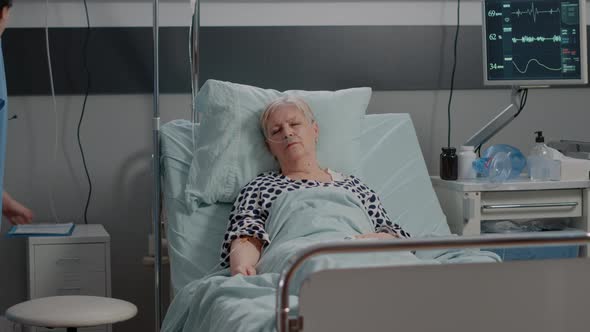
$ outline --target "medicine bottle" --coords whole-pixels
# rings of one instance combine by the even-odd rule
[[[456,154],[456,149],[452,147],[443,147],[442,152],[440,156],[440,175],[441,179],[446,180],[457,180],[458,176],[458,158]]]
[[[477,159],[473,146],[461,146],[458,155],[458,179],[476,179],[476,173],[472,165],[473,161]]]

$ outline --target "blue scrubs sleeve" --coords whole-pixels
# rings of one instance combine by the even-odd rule
[[[5,72],[3,53],[1,44],[2,44],[0,39],[0,211],[2,211],[2,199],[1,199],[3,191],[4,165],[5,156],[6,148],[7,124],[7,92]]]

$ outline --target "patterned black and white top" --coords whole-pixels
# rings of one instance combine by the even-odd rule
[[[333,180],[332,182],[321,182],[310,180],[293,180],[276,171],[267,172],[258,176],[244,187],[240,192],[231,210],[229,217],[229,225],[224,237],[221,255],[223,267],[229,267],[229,255],[232,241],[241,237],[254,237],[262,241],[264,248],[270,244],[270,239],[265,230],[265,222],[274,201],[281,193],[315,187],[339,187],[347,190],[355,194],[364,206],[373,223],[376,232],[385,232],[399,237],[408,238],[410,234],[391,221],[381,203],[376,193],[364,184],[357,178],[353,176],[346,177],[339,173],[328,170]]]

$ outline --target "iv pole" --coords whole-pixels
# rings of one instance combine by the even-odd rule
[[[196,98],[199,87],[199,59],[200,51],[199,53],[200,39],[200,0],[196,0],[194,4],[194,8],[192,20],[190,40],[190,55],[189,59],[191,66],[191,72],[192,98],[191,123],[200,123],[200,114],[196,110]]]
[[[154,77],[153,96],[153,153],[152,157],[153,177],[152,225],[153,224],[155,256],[154,274],[155,286],[155,309],[154,313],[155,323],[155,331],[160,332],[162,316],[161,293],[161,234],[160,211],[160,137],[160,123],[159,100],[159,0],[154,0],[153,7],[153,73]]]
[[[160,219],[160,199],[161,186],[160,177],[161,173],[160,164],[160,134],[159,85],[159,0],[154,0],[153,7],[153,53],[154,65],[153,69],[154,73],[153,108],[153,153],[152,157],[153,171],[153,187],[152,218],[155,254],[155,320],[155,332],[160,331],[163,316],[161,284],[162,276],[162,259],[161,236],[162,225]],[[199,84],[198,78],[199,70],[199,43],[200,21],[200,0],[196,0],[193,15],[191,29],[190,58],[191,66],[192,102],[191,119],[194,124],[195,120],[195,115],[196,110],[195,105],[195,100]],[[200,121],[197,113],[196,122]]]

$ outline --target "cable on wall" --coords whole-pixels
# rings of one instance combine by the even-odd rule
[[[87,1],[83,0],[85,10],[86,20],[87,25],[83,49],[83,64],[86,75],[86,79],[85,94],[83,102],[82,109],[77,127],[77,139],[84,168],[89,188],[84,210],[84,223],[88,225],[88,217],[87,219],[88,210],[92,194],[92,184],[87,165],[86,160],[80,136],[81,124],[82,124],[86,108],[87,101],[89,93],[90,87],[91,78],[90,73],[88,66],[88,44],[90,32],[90,22]]]
[[[451,107],[453,95],[456,69],[457,59],[457,49],[458,39],[460,28],[460,0],[457,0],[457,17],[456,30],[454,39],[454,43],[453,64],[451,78],[449,98],[448,105],[448,128],[447,147],[451,148]]]

